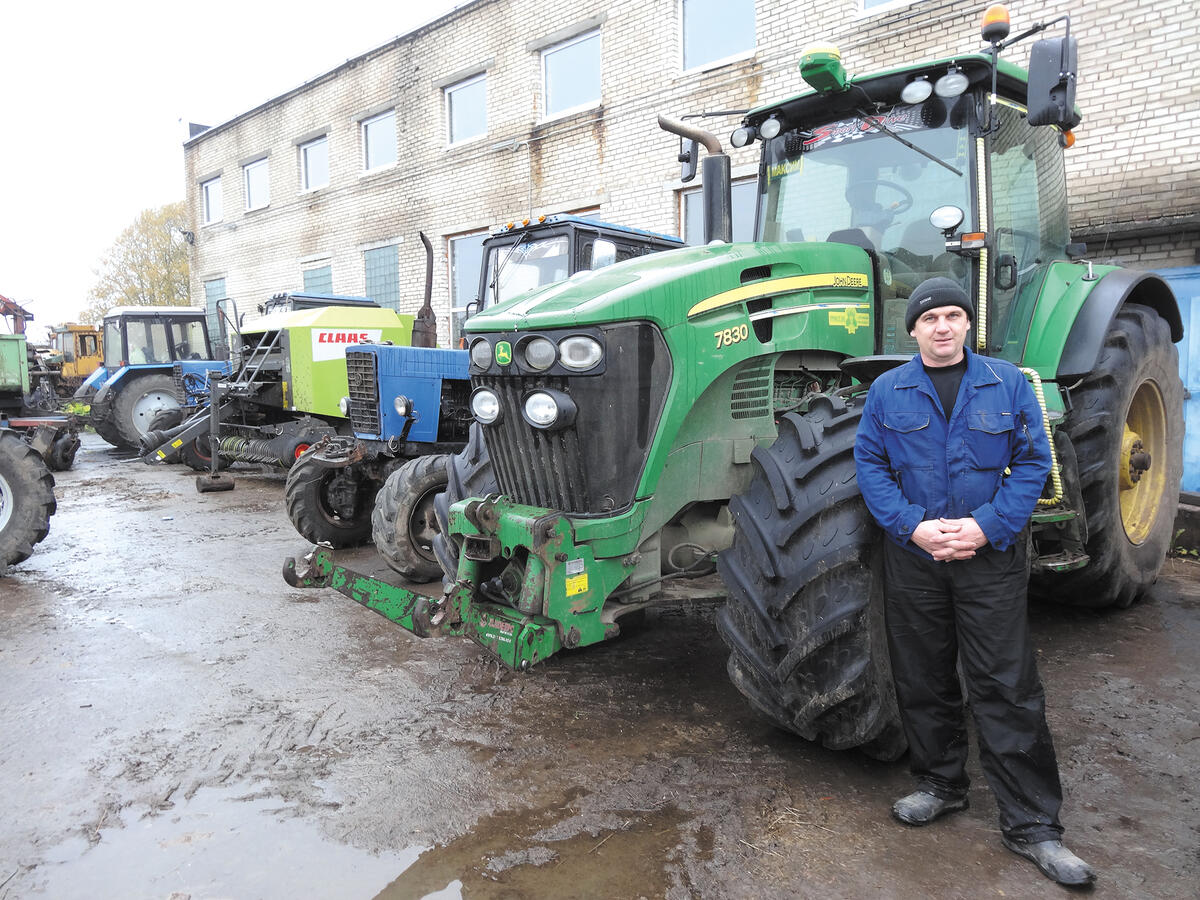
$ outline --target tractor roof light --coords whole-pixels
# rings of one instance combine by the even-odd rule
[[[963,71],[955,66],[951,66],[948,72],[939,78],[934,85],[934,92],[940,97],[947,99],[959,96],[964,93],[969,85],[969,79]]]
[[[768,140],[777,137],[782,129],[782,122],[775,115],[766,120],[760,125],[758,130],[761,137]]]
[[[755,129],[751,126],[741,126],[734,131],[730,138],[730,142],[733,146],[738,148],[746,146],[753,142],[755,135]]]
[[[1003,41],[1010,34],[1010,18],[1008,10],[1003,4],[995,4],[988,7],[983,16],[981,24],[981,35],[983,40],[994,45]]]
[[[900,97],[904,104],[915,105],[924,102],[933,93],[933,86],[926,76],[919,76],[903,87]]]

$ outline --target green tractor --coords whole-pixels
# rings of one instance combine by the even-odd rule
[[[1032,524],[1034,589],[1063,602],[1096,607],[1128,606],[1155,580],[1170,542],[1181,474],[1182,392],[1175,345],[1184,330],[1173,294],[1158,276],[1090,263],[1070,240],[1063,152],[1080,117],[1074,107],[1075,41],[1069,34],[1033,44],[1028,72],[999,59],[1003,47],[1067,20],[1064,16],[1008,40],[1007,21],[985,24],[983,51],[849,78],[832,47],[804,54],[800,71],[812,90],[746,114],[731,143],[762,143],[756,242],[730,243],[729,163],[713,135],[663,120],[687,145],[681,157],[692,170],[701,143],[710,244],[617,264],[485,311],[466,324],[475,422],[467,449],[452,459],[448,489],[439,502],[439,553],[447,572],[441,597],[431,597],[344,569],[325,549],[284,567],[290,584],[334,587],[421,636],[456,633],[472,638],[513,669],[525,669],[557,652],[613,638],[674,579],[719,572],[729,597],[717,617],[733,682],[757,709],[782,727],[833,749],[856,747],[885,760],[904,752],[882,626],[880,537],[857,487],[852,447],[868,383],[917,350],[903,323],[907,297],[927,277],[949,276],[970,291],[977,313],[971,348],[1023,367],[1044,407],[1056,459]]]

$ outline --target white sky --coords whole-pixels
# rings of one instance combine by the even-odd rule
[[[45,326],[75,318],[84,307],[103,253],[142,210],[185,198],[182,143],[187,137],[187,122],[217,125],[461,5],[465,0],[353,0],[333,4],[311,0],[211,0],[202,4],[118,0],[107,3],[10,3],[0,18],[0,293],[26,306],[36,317],[28,331],[38,340]]]

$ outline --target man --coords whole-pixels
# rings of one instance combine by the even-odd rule
[[[907,825],[920,826],[967,806],[967,738],[956,662],[960,662],[979,735],[981,766],[997,800],[1004,846],[1035,863],[1046,876],[1065,885],[1090,885],[1096,873],[1061,844],[1061,786],[1027,623],[1027,526],[1050,468],[1050,450],[1039,405],[1023,374],[1009,362],[977,356],[964,347],[975,311],[965,290],[949,278],[932,278],[920,284],[910,297],[905,324],[920,350],[911,361],[882,375],[871,385],[858,430],[855,452],[858,482],[868,507],[884,532],[884,570],[888,635],[896,690],[919,790],[895,802],[893,816]]]

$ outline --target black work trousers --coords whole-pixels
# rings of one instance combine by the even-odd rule
[[[910,748],[910,767],[921,789],[948,800],[965,796],[970,781],[965,771],[968,749],[963,700],[955,661],[960,661],[979,737],[981,766],[998,803],[1001,829],[1011,839],[1022,843],[1058,839],[1062,831],[1059,819],[1062,795],[1055,753],[1045,717],[1045,698],[1028,632],[1027,607],[1027,549],[1024,534],[1006,552],[986,545],[970,560],[939,562],[917,556],[887,540],[884,558],[887,625],[894,680],[904,727]]]

